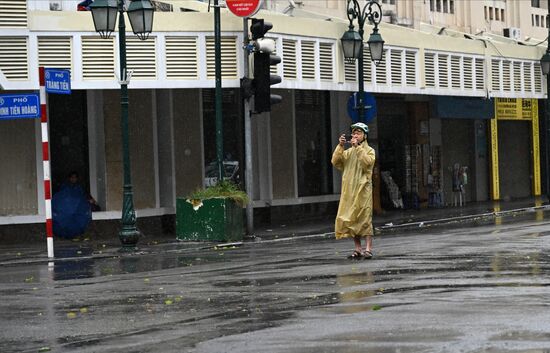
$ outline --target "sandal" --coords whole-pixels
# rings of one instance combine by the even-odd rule
[[[362,256],[366,259],[371,259],[373,257],[373,253],[370,251],[365,250],[362,254]]]
[[[363,256],[363,254],[359,251],[355,250],[351,255],[347,257],[348,259],[357,260],[362,258]]]

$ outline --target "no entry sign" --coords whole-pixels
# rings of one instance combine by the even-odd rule
[[[229,10],[234,14],[240,17],[249,17],[254,15],[259,9],[261,4],[261,0],[226,0],[226,5]]]

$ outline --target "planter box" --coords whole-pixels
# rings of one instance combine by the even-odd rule
[[[233,200],[225,198],[218,198],[203,200],[202,205],[195,210],[192,204],[184,198],[178,198],[176,202],[176,231],[177,239],[182,240],[205,241],[242,241],[244,232],[243,217],[243,208],[237,205]]]

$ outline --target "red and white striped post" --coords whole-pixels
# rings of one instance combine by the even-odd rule
[[[43,174],[44,172],[44,188],[45,202],[46,224],[47,246],[48,258],[54,258],[53,237],[52,210],[51,199],[51,181],[50,172],[49,149],[48,117],[47,103],[45,87],[45,78],[44,67],[39,67],[40,99],[41,128],[42,136]]]

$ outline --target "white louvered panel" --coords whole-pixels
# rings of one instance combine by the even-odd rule
[[[416,86],[416,52],[412,51],[405,51],[405,73],[406,85],[409,86]]]
[[[302,41],[301,44],[302,69],[302,79],[308,79],[315,80],[315,42],[309,41]]]
[[[493,59],[491,62],[492,82],[492,90],[497,91],[501,91],[500,82],[501,68],[500,64],[500,60]]]
[[[535,74],[534,75],[534,88],[536,93],[543,93],[542,84],[542,73],[540,63],[536,62],[535,61],[533,69]]]
[[[451,83],[451,87],[454,89],[461,89],[461,81],[462,83],[461,74],[461,58],[460,56],[452,55],[450,59],[451,67],[450,66]]]
[[[51,68],[56,68],[72,70],[72,44],[71,37],[57,37],[54,36],[50,37],[38,37],[38,46],[39,66]]]
[[[522,63],[518,61],[514,61],[513,64],[513,73],[514,91],[519,92],[523,91],[522,90],[522,74]]]
[[[156,79],[156,37],[151,36],[146,40],[141,40],[137,37],[132,36],[126,38],[127,54],[127,66],[129,70],[133,70],[132,79]]]
[[[165,37],[166,73],[168,79],[198,79],[197,46],[197,37],[174,36],[174,37]]]
[[[283,77],[286,79],[297,79],[296,60],[296,40],[283,39]]]
[[[402,85],[402,63],[403,51],[399,49],[390,49],[390,69],[391,85]]]
[[[475,89],[478,90],[483,90],[485,87],[485,64],[484,59],[480,58],[475,58],[474,63],[475,61]]]
[[[448,62],[449,56],[445,54],[438,54],[437,58],[438,66],[439,87],[444,88],[448,88],[449,86],[449,66]]]
[[[238,78],[237,61],[237,54],[236,37],[221,37],[221,64],[222,78]],[[215,56],[214,37],[206,37],[207,74],[207,78],[215,78]]]
[[[473,58],[471,57],[465,57],[467,56],[463,57],[463,79],[464,89],[471,90],[473,89],[473,83],[474,79],[473,74]]]
[[[270,74],[274,75],[278,75],[278,73],[277,68],[278,70],[278,65],[271,65],[270,68]],[[273,40],[275,43],[275,48],[277,48],[277,39],[275,38],[269,37],[269,39]],[[273,54],[280,57],[275,50],[274,52],[273,50]],[[281,57],[281,61],[282,63],[282,59]]]
[[[376,66],[375,67],[376,77],[375,75],[377,84],[387,84],[387,73],[386,64],[387,54],[387,50],[384,50],[382,58],[382,61]]]
[[[356,81],[357,71],[357,66],[356,61],[350,62],[346,60],[344,63],[345,82],[354,82]]]
[[[23,28],[27,27],[27,0],[0,0],[0,28]]]
[[[115,66],[114,43],[114,38],[103,39],[98,36],[96,37],[82,37],[82,75],[84,80],[100,80],[111,79],[115,77]]]
[[[369,47],[365,45],[363,47],[363,58],[365,58],[364,62],[363,71],[363,76],[364,82],[371,83],[372,83],[373,79],[372,78],[372,70],[373,64],[371,60],[371,56]]]
[[[510,92],[512,87],[511,82],[511,65],[512,65],[511,61],[506,60],[502,62],[502,83],[503,91]]]
[[[527,92],[533,92],[533,64],[529,62],[524,62],[523,65],[523,89]]]
[[[333,81],[333,60],[334,62],[333,53],[333,43],[319,43],[320,73],[320,79],[324,81]]]
[[[27,60],[28,56],[28,52],[27,37],[0,37],[0,68],[8,80],[28,80],[29,76],[28,64]]]
[[[426,52],[424,56],[425,57],[424,62],[425,60],[425,79],[426,87],[431,87],[435,88],[436,87],[435,64],[435,54],[433,53],[428,53]]]

